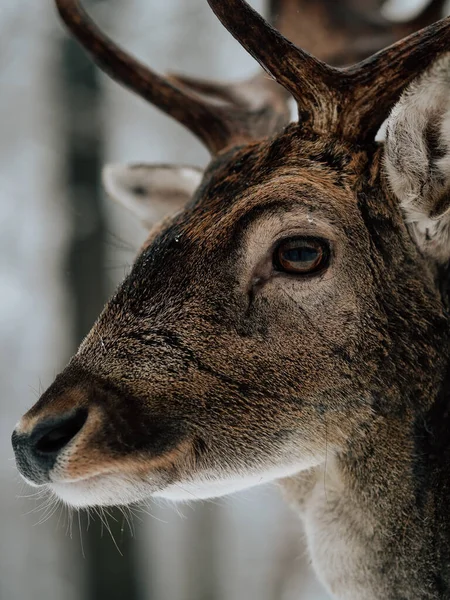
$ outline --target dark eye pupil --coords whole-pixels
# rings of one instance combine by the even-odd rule
[[[283,253],[284,260],[295,263],[309,263],[313,262],[317,259],[318,255],[318,251],[311,247],[302,247],[298,248],[293,248],[288,250]]]

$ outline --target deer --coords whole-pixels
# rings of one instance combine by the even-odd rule
[[[335,66],[344,66],[364,60],[381,49],[441,18],[445,12],[445,3],[441,0],[425,0],[410,3],[399,0],[339,0],[335,2],[328,0],[270,0],[269,5],[269,22],[288,39],[323,61]]]
[[[450,190],[450,17],[433,23],[351,66],[333,67],[290,42],[243,0],[207,0],[215,15],[266,72],[241,85],[226,86],[177,75],[160,76],[121,49],[97,28],[76,0],[55,0],[63,21],[103,70],[188,128],[209,149],[212,159],[204,171],[186,166],[110,165],[103,171],[106,191],[136,212],[150,231],[130,271],[67,366],[19,422],[11,436],[18,470],[30,485],[43,486],[70,507],[125,505],[156,496],[179,502],[216,497],[265,482],[275,482],[302,519],[313,569],[332,597],[341,600],[450,599]],[[291,123],[289,103],[294,98],[299,118]],[[376,141],[377,131],[386,120],[386,139]]]

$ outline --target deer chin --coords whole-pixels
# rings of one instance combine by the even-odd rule
[[[191,477],[167,483],[167,478],[159,476],[138,477],[128,473],[103,473],[72,481],[68,480],[49,483],[48,487],[59,499],[69,506],[77,508],[100,506],[127,505],[151,498],[161,498],[175,502],[190,502],[223,496],[288,477],[293,475],[311,466],[309,462],[307,467],[303,464],[296,464],[289,466],[275,466],[253,472],[228,474],[216,472],[200,473]]]
[[[297,464],[289,466],[276,466],[263,470],[240,474],[226,474],[222,476],[215,474],[201,474],[187,481],[172,484],[159,491],[152,494],[152,496],[162,498],[176,502],[186,502],[224,496],[257,486],[273,482],[293,475],[312,466],[309,462],[308,465],[301,464]]]
[[[170,477],[162,473],[144,476],[120,471],[98,473],[75,479],[63,479],[46,484],[48,489],[66,505],[75,508],[87,508],[93,506],[112,506],[131,504],[151,498],[161,498],[175,502],[189,502],[227,495],[290,476],[312,466],[309,460],[307,465],[298,463],[287,466],[276,466],[240,473],[229,473],[210,471],[170,481]]]
[[[145,499],[149,497],[149,489],[151,486],[149,483],[118,473],[96,475],[82,480],[74,481],[67,481],[48,484],[48,489],[67,506],[75,508],[84,508],[100,506],[128,505]]]

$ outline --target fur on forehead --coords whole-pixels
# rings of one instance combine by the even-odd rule
[[[180,226],[193,241],[206,242],[205,236],[214,243],[216,229],[220,228],[221,235],[241,217],[253,208],[266,206],[276,201],[284,200],[293,202],[303,190],[312,200],[315,190],[319,196],[339,199],[339,204],[350,201],[354,196],[350,193],[359,178],[368,172],[371,151],[350,144],[336,138],[327,138],[305,130],[297,124],[292,124],[281,134],[274,138],[233,149],[220,155],[208,165],[202,184],[188,205]]]
[[[354,145],[339,138],[317,134],[298,123],[293,123],[277,136],[232,149],[219,155],[210,163],[205,173],[204,184],[200,189],[200,194],[207,188],[210,193],[218,194],[232,186],[234,191],[238,192],[252,185],[265,182],[279,169],[286,171],[292,168],[292,175],[299,168],[308,168],[326,177],[329,183],[340,184],[339,176],[345,174],[349,176],[359,174],[367,165],[367,148]],[[199,199],[198,193],[193,202]]]

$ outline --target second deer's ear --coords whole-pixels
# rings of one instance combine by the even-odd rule
[[[200,183],[204,172],[200,168],[185,166],[132,164],[124,165],[116,164],[104,166],[102,178],[106,192],[112,197],[134,213],[146,227],[150,228],[158,221],[182,208],[190,199]]]
[[[385,149],[385,165],[390,186],[400,201],[406,218],[421,250],[438,261],[447,261],[450,257],[450,55],[446,56],[435,63],[433,67],[411,84],[395,106],[387,122]]]

